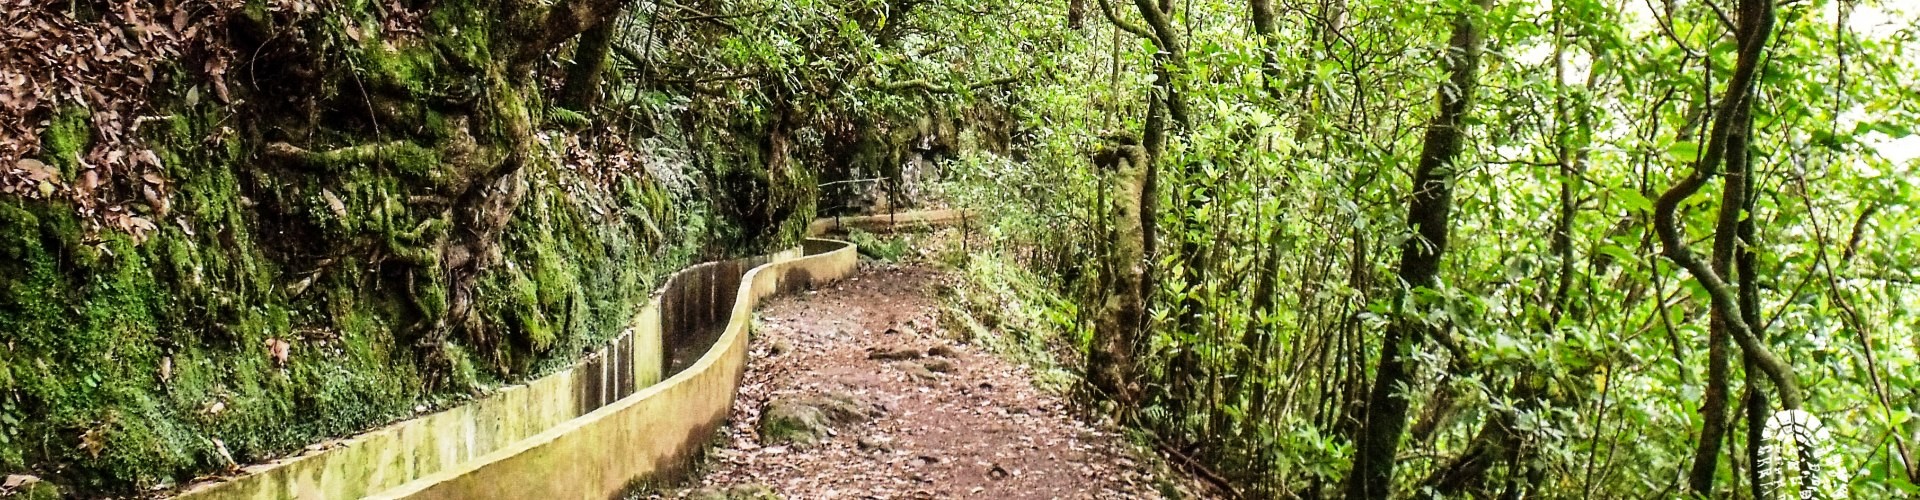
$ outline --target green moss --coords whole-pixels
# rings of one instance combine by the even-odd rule
[[[492,59],[490,37],[492,20],[485,18],[486,10],[466,5],[445,5],[430,12],[428,20],[434,34],[433,40],[443,57],[456,66],[469,69],[486,67]],[[466,0],[445,3],[466,3]]]
[[[258,216],[249,208],[237,172],[249,165],[235,141],[214,133],[224,117],[213,110],[182,107],[163,126],[151,129],[149,140],[165,166],[173,212],[142,244],[116,232],[91,233],[70,204],[0,198],[0,337],[11,347],[0,358],[0,430],[0,471],[28,471],[83,492],[129,491],[180,482],[233,461],[254,462],[289,452],[323,437],[349,434],[405,414],[423,395],[397,321],[415,314],[401,294],[368,290],[378,277],[350,264],[313,275],[311,289],[295,301],[285,285],[302,277],[288,274],[253,233]],[[48,137],[54,151],[82,151],[87,144],[68,142],[61,131]],[[282,363],[265,348],[269,338],[291,344],[291,355]],[[400,236],[417,238],[436,229],[412,224]],[[377,192],[384,184],[368,180],[366,192]],[[298,262],[295,269],[306,271],[312,262]],[[223,143],[207,148],[208,136]]]
[[[59,168],[63,179],[71,179],[79,173],[79,161],[91,139],[90,113],[85,107],[70,105],[57,110],[41,138],[43,159],[49,164]]]
[[[72,265],[78,243],[76,218],[70,208],[56,204],[32,206],[9,202],[0,212],[10,228],[39,228],[12,232],[4,244],[9,263],[0,266],[5,304],[0,304],[0,331],[8,332],[10,390],[5,405],[12,419],[20,421],[19,439],[10,439],[0,457],[7,469],[21,467],[44,454],[68,457],[89,469],[114,473],[79,478],[82,485],[101,486],[123,481],[141,485],[160,483],[168,466],[191,462],[189,439],[174,425],[161,402],[154,399],[161,392],[156,369],[163,355],[160,346],[167,338],[159,327],[166,319],[156,310],[165,306],[148,257],[125,236],[107,233],[98,245],[101,254],[84,269]]]
[[[435,55],[430,49],[416,45],[397,45],[367,34],[366,41],[359,46],[359,65],[354,68],[373,85],[380,88],[405,89],[410,95],[426,95],[432,89],[431,83],[436,77],[437,66],[434,59]]]
[[[516,269],[509,270],[512,282],[512,289],[508,298],[513,301],[509,312],[534,352],[543,352],[551,348],[556,334],[553,327],[548,322],[540,304],[540,284]]]

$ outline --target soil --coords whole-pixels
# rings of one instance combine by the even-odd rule
[[[710,456],[703,476],[685,489],[658,495],[665,498],[758,498],[769,492],[787,498],[842,498],[885,499],[954,498],[1037,499],[1066,498],[1162,498],[1157,485],[1178,483],[1155,480],[1154,465],[1114,432],[1076,420],[1063,398],[1033,388],[1028,369],[952,339],[937,326],[938,305],[932,294],[943,274],[924,267],[865,264],[857,276],[816,290],[774,300],[762,306],[748,369],[728,427]],[[848,395],[879,410],[870,422],[845,424],[814,445],[765,445],[757,434],[760,412],[774,397],[814,397],[823,394]]]

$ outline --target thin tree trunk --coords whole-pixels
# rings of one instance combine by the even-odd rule
[[[1258,40],[1262,58],[1263,85],[1271,97],[1277,102],[1283,98],[1281,82],[1283,78],[1276,58],[1278,28],[1272,0],[1250,0],[1250,14],[1254,34]]]
[[[1716,309],[1711,312],[1709,342],[1709,367],[1701,413],[1704,421],[1689,477],[1689,486],[1695,491],[1710,491],[1717,471],[1720,449],[1726,443],[1731,379],[1731,331],[1724,315],[1730,312]],[[1727,173],[1717,220],[1710,263],[1716,273],[1745,281],[1745,275],[1736,276],[1733,268],[1736,250],[1739,245],[1742,214],[1749,198],[1744,149],[1746,141],[1743,133],[1727,139]],[[1758,323],[1752,318],[1743,318],[1750,325]]]
[[[1402,245],[1398,275],[1406,287],[1398,299],[1400,311],[1389,325],[1381,347],[1381,355],[1367,403],[1365,421],[1360,432],[1353,464],[1347,478],[1347,497],[1353,499],[1386,499],[1392,491],[1393,472],[1400,443],[1408,418],[1408,401],[1395,392],[1412,379],[1412,358],[1435,330],[1404,309],[1420,305],[1412,303],[1414,290],[1436,286],[1442,257],[1448,245],[1455,164],[1464,143],[1463,122],[1469,111],[1477,76],[1483,34],[1474,19],[1478,12],[1467,12],[1456,15],[1444,64],[1450,77],[1437,92],[1441,107],[1428,126],[1408,208],[1408,222],[1416,234]],[[1490,9],[1493,0],[1476,0],[1477,9]]]
[[[1665,255],[1698,279],[1712,297],[1713,334],[1709,341],[1730,337],[1740,345],[1746,357],[1773,382],[1780,393],[1783,409],[1798,409],[1801,400],[1790,367],[1775,357],[1764,345],[1753,328],[1757,323],[1757,304],[1747,304],[1725,280],[1739,234],[1740,217],[1749,195],[1750,170],[1747,152],[1752,106],[1760,60],[1774,23],[1774,5],[1769,0],[1741,0],[1735,35],[1740,47],[1735,70],[1714,115],[1706,149],[1690,174],[1662,195],[1655,206],[1655,226]],[[1694,494],[1711,495],[1725,423],[1726,354],[1718,353],[1710,356],[1709,399],[1702,409],[1705,421],[1688,483]],[[1717,223],[1715,246],[1710,263],[1701,263],[1688,247],[1676,214],[1679,205],[1701,189],[1707,181],[1718,174],[1724,159],[1729,173]],[[1713,349],[1726,351],[1716,344]]]
[[[1753,124],[1751,112],[1742,116],[1747,135],[1729,155],[1730,171],[1739,173],[1729,177],[1729,183],[1737,179],[1741,187],[1741,216],[1737,225],[1737,236],[1742,243],[1735,252],[1734,270],[1738,273],[1739,294],[1743,319],[1750,325],[1760,325],[1758,255],[1754,248],[1758,241],[1754,213],[1757,198],[1755,178],[1747,145],[1750,141]],[[1746,385],[1748,469],[1750,484],[1754,498],[1766,498],[1766,483],[1761,476],[1762,429],[1771,412],[1770,401],[1759,385],[1757,359],[1750,354],[1743,357]],[[1764,330],[1754,333],[1761,342],[1767,338]]]
[[[1265,238],[1262,251],[1257,252],[1258,272],[1250,314],[1254,318],[1264,317],[1272,311],[1277,301],[1276,290],[1280,263],[1279,252],[1276,247],[1284,233],[1285,225],[1275,222]],[[1240,394],[1244,383],[1250,381],[1263,389],[1266,384],[1264,378],[1252,380],[1253,363],[1258,357],[1263,356],[1271,334],[1267,326],[1251,320],[1240,338],[1243,349],[1237,352],[1233,370],[1236,377],[1228,381],[1226,393],[1231,397]],[[1270,45],[1276,29],[1271,0],[1250,0],[1255,34],[1263,39],[1262,46]],[[1272,51],[1268,48],[1263,53],[1266,88],[1277,95],[1278,88],[1275,84],[1279,76]],[[1261,391],[1252,395],[1256,400],[1263,401],[1266,395]]]

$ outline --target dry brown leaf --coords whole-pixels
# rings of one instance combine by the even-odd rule
[[[42,481],[38,477],[30,475],[20,474],[15,474],[6,476],[4,483],[0,483],[0,489],[11,490],[16,490],[24,486],[30,485]]]
[[[283,339],[268,339],[266,343],[269,350],[270,357],[274,360],[277,366],[284,368],[287,364],[290,354],[291,344]]]
[[[156,190],[154,186],[143,186],[141,191],[144,199],[147,203],[154,211],[154,215],[158,217],[166,217],[170,212],[170,202],[167,196],[163,192]]]
[[[339,197],[329,190],[323,189],[320,193],[331,209],[338,218],[345,219],[348,215],[347,208],[344,203]]]
[[[36,181],[44,181],[57,178],[56,172],[46,164],[36,159],[28,158],[23,158],[16,163],[16,167],[26,172],[29,179]]]
[[[99,427],[94,427],[83,432],[80,437],[80,449],[87,452],[92,458],[98,458],[101,452],[104,451],[106,439],[103,428]]]

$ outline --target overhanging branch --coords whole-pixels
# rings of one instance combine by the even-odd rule
[[[1098,0],[1101,11],[1106,19],[1120,29],[1144,38],[1157,40],[1153,33],[1139,25],[1120,18],[1114,8],[1110,0]]]

